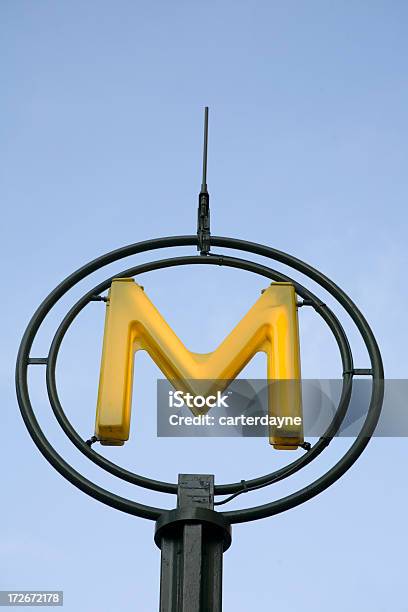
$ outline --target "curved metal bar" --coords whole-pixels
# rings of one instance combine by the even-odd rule
[[[52,341],[48,356],[46,373],[47,387],[50,403],[56,418],[64,432],[75,446],[92,461],[110,473],[130,483],[165,493],[177,493],[177,484],[154,480],[131,472],[110,461],[88,446],[78,434],[68,419],[59,400],[55,372],[59,350],[65,334],[75,319],[92,298],[108,288],[115,277],[129,277],[159,269],[185,265],[203,264],[208,265],[221,265],[246,270],[274,280],[293,283],[297,294],[311,302],[332,331],[339,347],[343,371],[352,371],[353,364],[351,352],[344,330],[332,311],[326,306],[311,292],[285,275],[260,264],[226,256],[199,257],[195,256],[185,256],[141,264],[118,273],[99,284],[82,296],[66,315],[60,325]],[[261,486],[282,480],[304,467],[319,455],[329,443],[337,431],[346,413],[350,397],[352,376],[349,374],[344,377],[342,392],[338,409],[328,429],[308,453],[275,472],[245,481],[247,487]],[[215,486],[215,495],[236,493],[242,489],[242,482],[222,484]]]
[[[33,341],[42,322],[51,309],[67,291],[88,275],[102,267],[130,255],[156,249],[177,246],[197,245],[197,236],[167,237],[126,246],[103,255],[86,264],[66,278],[48,295],[35,312],[30,321],[23,336],[18,353],[16,367],[16,388],[18,401],[24,422],[34,442],[44,456],[59,473],[85,493],[110,506],[128,513],[153,520],[157,520],[164,510],[131,501],[105,490],[84,477],[70,466],[55,450],[50,444],[44,435],[35,416],[29,396],[27,380],[27,371],[29,356]]]
[[[365,343],[370,359],[373,381],[372,392],[368,412],[361,430],[355,441],[345,455],[328,472],[308,486],[286,497],[276,501],[249,509],[225,512],[224,515],[233,523],[255,520],[280,513],[301,504],[322,492],[342,476],[355,462],[365,449],[376,427],[381,411],[384,392],[384,371],[380,351],[373,333],[367,321],[353,301],[334,283],[319,271],[298,259],[275,249],[254,243],[231,238],[211,237],[211,245],[241,250],[274,259],[293,268],[306,275],[328,291],[345,309],[356,325]]]
[[[381,409],[383,396],[383,369],[381,357],[375,338],[367,322],[359,310],[346,294],[329,279],[321,273],[307,264],[283,252],[261,245],[231,238],[211,237],[211,244],[253,253],[279,261],[299,271],[315,281],[328,291],[345,309],[355,323],[366,345],[370,357],[373,380],[372,393],[368,413],[359,436],[342,459],[325,474],[308,486],[282,499],[257,507],[222,513],[231,523],[254,520],[279,513],[296,506],[311,498],[326,489],[345,473],[363,452],[376,426]],[[96,485],[74,470],[53,448],[43,434],[35,417],[29,397],[27,382],[27,367],[32,343],[40,325],[49,311],[62,296],[78,282],[99,268],[129,255],[156,249],[197,244],[197,236],[179,236],[162,238],[126,246],[99,257],[72,274],[50,293],[34,314],[23,337],[18,354],[16,369],[16,379],[17,395],[24,421],[34,441],[47,460],[65,477],[73,484],[96,499],[125,512],[154,520],[162,513],[162,509],[143,505],[118,496]]]

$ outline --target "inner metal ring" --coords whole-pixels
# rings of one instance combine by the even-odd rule
[[[383,370],[381,356],[375,339],[369,326],[362,314],[348,296],[329,279],[307,264],[289,255],[266,246],[230,238],[211,237],[211,246],[221,246],[253,253],[279,261],[299,271],[315,281],[328,291],[345,309],[354,321],[366,345],[370,358],[373,382],[370,404],[366,418],[358,437],[342,459],[325,474],[308,486],[284,498],[257,507],[222,513],[232,523],[253,520],[276,514],[300,504],[318,494],[332,484],[347,471],[363,451],[376,426],[381,410],[383,394]],[[167,237],[126,246],[106,254],[90,262],[69,276],[42,303],[30,321],[22,340],[17,360],[16,373],[17,396],[24,421],[35,443],[53,467],[73,484],[91,496],[113,507],[128,513],[155,520],[164,510],[137,503],[114,494],[96,485],[74,470],[54,449],[45,437],[35,417],[28,394],[27,373],[29,355],[34,338],[44,318],[59,299],[73,286],[88,275],[103,266],[130,255],[155,249],[197,244],[197,236],[189,236]]]
[[[155,270],[178,266],[200,264],[220,265],[242,269],[282,282],[291,282],[295,287],[296,293],[305,300],[309,300],[328,325],[334,335],[338,345],[342,362],[343,372],[349,372],[343,378],[342,392],[338,408],[327,430],[309,452],[275,472],[256,478],[245,480],[246,487],[260,486],[265,483],[271,484],[287,477],[301,469],[317,457],[326,447],[337,432],[347,411],[351,393],[352,378],[351,372],[353,365],[351,351],[344,331],[340,323],[331,310],[312,293],[301,285],[279,272],[259,264],[236,258],[225,256],[200,257],[194,256],[180,257],[150,262],[127,269],[105,280],[86,293],[68,312],[62,321],[52,341],[48,357],[46,375],[48,395],[55,416],[64,432],[75,446],[86,456],[96,464],[110,473],[130,483],[160,492],[177,494],[177,484],[154,480],[127,470],[108,460],[86,444],[69,421],[60,402],[56,382],[56,368],[58,355],[64,336],[75,319],[92,298],[109,288],[113,278],[130,277]],[[242,482],[215,485],[215,495],[232,494],[242,490]]]

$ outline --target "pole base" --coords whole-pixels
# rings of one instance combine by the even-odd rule
[[[160,612],[222,612],[222,562],[223,554],[231,544],[231,526],[224,515],[213,510],[213,476],[205,475],[183,475],[179,476],[178,508],[161,514],[156,524],[154,539],[161,552]]]

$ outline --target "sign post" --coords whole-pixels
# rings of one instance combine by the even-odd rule
[[[207,109],[205,123],[204,173],[199,202],[197,235],[166,237],[125,246],[100,256],[71,274],[50,293],[34,313],[21,341],[16,366],[16,384],[17,398],[24,422],[36,446],[53,467],[72,484],[93,498],[115,509],[156,522],[154,539],[161,551],[160,612],[220,612],[222,607],[222,567],[223,553],[231,545],[231,525],[273,516],[302,504],[334,484],[355,462],[366,447],[375,429],[381,412],[384,390],[384,373],[380,351],[372,330],[363,315],[347,294],[321,272],[295,257],[271,247],[238,239],[211,235],[209,223],[209,199],[206,182],[206,162],[208,115]],[[332,332],[338,348],[341,367],[342,389],[336,412],[323,435],[313,445],[308,441],[298,445],[306,452],[274,472],[233,483],[215,484],[213,475],[181,474],[177,483],[159,481],[122,468],[94,450],[94,443],[99,442],[98,435],[87,440],[75,430],[61,404],[56,383],[56,369],[58,354],[67,331],[82,310],[92,304],[109,300],[104,293],[110,288],[114,278],[130,279],[146,272],[186,265],[214,265],[239,269],[285,284],[290,283],[296,295],[296,307],[311,306]],[[61,428],[77,449],[91,461],[115,477],[146,489],[177,496],[177,506],[173,511],[148,505],[122,497],[94,483],[73,468],[48,441],[37,420],[30,396],[28,368],[45,366],[49,404]],[[325,473],[312,482],[285,497],[257,506],[226,511],[215,511],[214,506],[226,504],[234,498],[290,477],[317,458],[328,446],[339,430],[348,410],[354,377],[362,375],[371,377],[371,393],[361,431],[343,457]],[[101,268],[127,257],[152,251],[190,246],[199,250],[199,255],[185,255],[141,263],[111,276],[86,292],[70,309],[57,328],[46,356],[31,355],[31,350],[37,334],[51,310],[78,283]],[[210,248],[225,249],[252,254],[286,265],[312,280],[342,307],[342,314],[350,318],[359,332],[366,349],[370,364],[368,368],[355,368],[351,346],[339,319],[325,302],[297,281],[264,264],[221,252],[210,252]],[[225,496],[222,500],[213,501],[219,496]]]
[[[162,516],[156,524],[155,540],[161,551],[160,608],[160,612],[222,612],[222,575],[223,553],[231,542],[231,532],[229,523],[218,513],[214,512],[214,476],[197,474],[180,474],[178,482],[177,509]]]

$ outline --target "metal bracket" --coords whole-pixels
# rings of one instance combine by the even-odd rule
[[[209,197],[208,192],[201,191],[199,195],[198,217],[197,222],[197,231],[198,241],[197,250],[199,250],[201,255],[208,255],[210,250],[210,220]]]
[[[31,356],[28,360],[28,364],[31,365],[47,365],[48,361],[48,359],[47,357],[35,358],[31,358]]]
[[[343,371],[343,376],[347,375],[345,374],[350,374],[354,376],[372,376],[373,374],[373,370],[369,368],[353,368],[355,369],[347,370]]]

